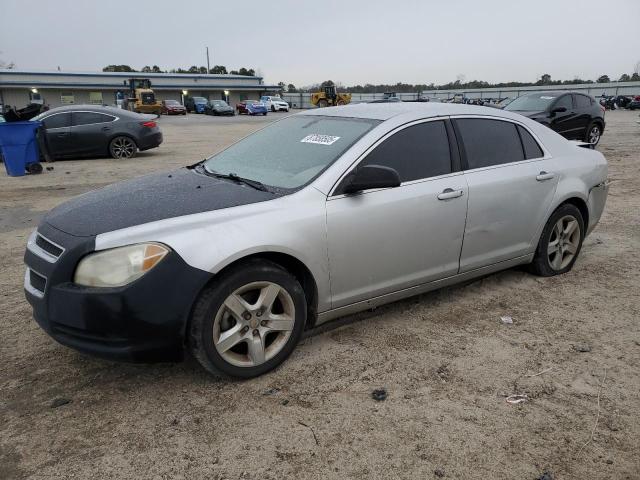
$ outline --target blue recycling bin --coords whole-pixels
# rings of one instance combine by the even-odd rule
[[[39,150],[36,135],[36,131],[43,123],[39,121],[19,121],[17,122],[6,122],[0,123],[0,148],[7,173],[10,176],[24,176],[29,165],[39,163]]]

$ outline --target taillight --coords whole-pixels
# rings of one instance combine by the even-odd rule
[[[155,121],[145,121],[147,122],[142,122],[141,124],[143,127],[154,128],[158,125],[157,124]]]

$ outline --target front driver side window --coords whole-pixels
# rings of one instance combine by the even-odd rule
[[[373,165],[379,165],[393,168],[398,172],[401,182],[405,182],[447,174],[452,172],[450,151],[446,128],[443,121],[430,121],[405,128],[394,134],[378,145],[358,166]]]
[[[71,113],[61,113],[57,114],[54,114],[45,118],[43,121],[44,127],[46,129],[50,129],[68,127],[71,125]]]
[[[571,95],[564,95],[557,100],[553,107],[554,108],[564,107],[569,111],[573,109],[573,104],[572,100]]]

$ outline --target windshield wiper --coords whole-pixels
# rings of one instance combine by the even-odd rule
[[[223,174],[218,172],[208,170],[205,166],[201,164],[199,170],[200,170],[207,175],[212,176],[218,178],[228,179],[239,183],[243,183],[257,190],[264,191],[269,191],[265,185],[259,181],[246,178],[240,176],[234,173]]]

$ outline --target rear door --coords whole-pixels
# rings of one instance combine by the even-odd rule
[[[50,115],[43,119],[43,125],[46,130],[46,134],[47,144],[51,155],[54,157],[69,155],[73,150],[73,140],[71,137],[71,112],[62,112]]]
[[[369,190],[351,195],[342,195],[339,187],[327,200],[327,223],[328,247],[333,309],[456,274],[462,242],[467,205],[467,186],[463,175],[458,169],[450,151],[449,137],[444,119],[415,124],[401,128],[378,143],[354,169],[364,165],[380,165],[393,168],[398,171],[403,184],[395,188]],[[454,155],[457,160],[457,146]]]
[[[576,125],[579,130],[575,132],[575,137],[581,140],[585,138],[586,131],[591,121],[592,110],[593,106],[591,97],[581,94],[573,94],[576,111]]]
[[[456,130],[463,154],[463,165],[469,190],[469,202],[464,239],[460,261],[460,273],[530,254],[535,249],[541,227],[547,218],[559,176],[551,168],[553,161],[545,158],[542,148],[527,129],[506,120],[476,117],[455,119]]]
[[[74,111],[72,114],[72,121],[71,130],[74,141],[73,153],[80,155],[105,155],[107,152],[108,142],[113,130],[112,122],[116,119],[113,116],[96,112],[84,111]]]

